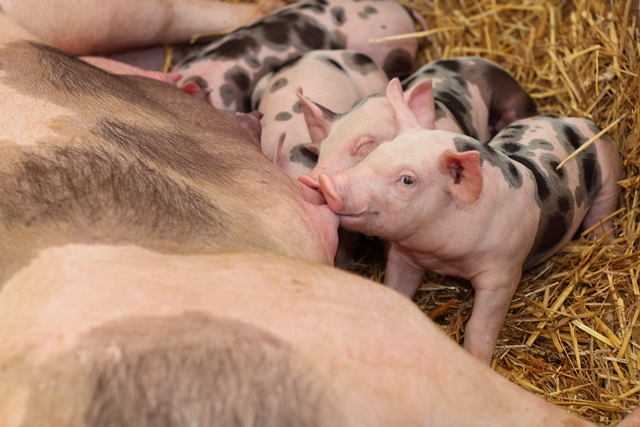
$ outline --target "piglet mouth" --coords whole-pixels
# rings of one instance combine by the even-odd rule
[[[299,181],[296,181],[297,185],[300,189],[304,195],[304,199],[309,203],[316,205],[322,205],[327,204],[324,195],[320,191],[312,189],[309,187],[303,184]]]
[[[361,220],[370,217],[378,215],[378,212],[367,210],[356,213],[338,213],[338,215],[342,221],[342,219],[349,221],[350,220]]]
[[[363,212],[355,214],[350,214],[340,213],[339,215],[340,217],[353,218],[355,219],[363,217],[367,212]]]
[[[369,229],[369,226],[373,218],[371,218],[371,212],[367,211],[362,212],[349,214],[338,214],[339,224],[344,228],[350,231],[355,232],[364,232]]]

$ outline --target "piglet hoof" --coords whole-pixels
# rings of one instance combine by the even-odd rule
[[[308,187],[312,189],[319,189],[319,184],[317,180],[317,176],[307,175],[308,174],[305,174],[298,176],[298,180],[304,184]]]
[[[335,187],[333,180],[328,176],[324,174],[320,174],[318,179],[320,191],[324,196],[326,201],[329,206],[334,212],[339,213],[344,210],[344,204],[342,200]]]

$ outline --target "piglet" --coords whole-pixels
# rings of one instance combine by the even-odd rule
[[[586,229],[595,226],[601,235],[612,229],[611,220],[603,221],[616,209],[620,189],[618,183],[622,169],[618,151],[608,136],[602,136],[557,171],[557,165],[601,130],[587,119],[539,116],[517,121],[506,127],[488,145],[470,137],[439,130],[424,130],[401,97],[393,101],[400,133],[395,140],[381,145],[354,168],[334,176],[320,175],[320,188],[332,210],[340,215],[340,225],[350,230],[376,236],[392,242],[387,262],[384,283],[409,297],[414,295],[426,270],[470,280],[475,292],[473,313],[466,327],[464,346],[479,359],[489,362],[512,298],[520,281],[522,270],[544,261],[560,250],[572,237],[581,224]]]
[[[425,28],[424,20],[403,5],[390,0],[310,0],[293,4],[269,14],[250,25],[243,27],[204,47],[175,66],[173,70],[183,75],[180,85],[193,81],[203,89],[210,89],[209,102],[217,108],[249,112],[251,93],[256,82],[264,75],[276,69],[288,60],[299,56],[308,51],[322,49],[353,49],[368,55],[391,76],[408,76],[411,72],[418,44],[416,39],[372,43],[371,39],[378,38],[415,31],[416,20]]]
[[[285,64],[279,71],[265,75],[258,83],[252,97],[253,109],[263,113],[261,143],[263,153],[272,161],[294,178],[310,172],[315,165],[317,156],[305,148],[311,140],[296,92],[298,90],[305,95],[320,101],[334,111],[345,112],[358,101],[367,96],[384,90],[389,80],[384,71],[367,56],[353,50],[320,50],[310,52]]]
[[[403,94],[398,82],[391,82],[387,89],[387,96],[372,95],[346,114],[339,115],[326,110],[325,106],[306,100],[302,100],[303,109],[313,142],[307,148],[319,154],[318,164],[311,174],[300,177],[303,182],[313,188],[318,188],[317,177],[320,173],[331,175],[354,166],[381,143],[392,140],[399,132],[389,97],[400,92],[423,128],[439,129],[467,135],[484,142],[488,141],[496,132],[515,120],[536,115],[536,107],[533,100],[512,75],[494,62],[477,57],[461,57],[455,59],[434,61],[426,64],[402,82]]]

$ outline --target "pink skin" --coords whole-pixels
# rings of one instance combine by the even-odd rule
[[[0,10],[33,35],[53,46],[63,50],[72,55],[85,55],[125,50],[156,45],[188,42],[192,34],[218,32],[244,24],[250,19],[257,19],[281,6],[281,3],[269,1],[258,11],[255,3],[235,3],[223,1],[199,0],[139,0],[134,2],[126,0],[114,0],[98,4],[89,0],[59,0],[43,2],[36,0],[0,0]]]
[[[129,50],[125,52],[121,52],[108,55],[109,58],[148,70],[160,71],[164,68],[167,51],[165,46],[155,46],[153,47],[145,48],[143,49]],[[172,61],[177,60],[178,56],[177,52],[174,51],[172,57]]]
[[[113,74],[126,75],[137,75],[146,77],[161,81],[175,86],[182,77],[181,74],[173,72],[166,73],[159,71],[151,71],[108,58],[95,56],[84,56],[79,58],[90,64]]]
[[[472,358],[447,336],[406,298],[359,276],[295,258],[245,250],[206,255],[161,254],[133,246],[68,245],[46,249],[9,282],[0,295],[0,310],[3,314],[0,330],[0,414],[3,427],[42,425],[79,412],[77,423],[57,423],[66,426],[86,425],[81,418],[82,403],[88,400],[86,390],[68,386],[83,383],[83,376],[57,376],[56,362],[65,352],[73,357],[62,360],[80,368],[98,355],[127,355],[131,347],[119,340],[107,341],[90,354],[76,345],[93,329],[115,321],[131,326],[137,318],[149,317],[171,321],[190,314],[240,321],[269,334],[291,347],[295,356],[309,362],[309,374],[329,390],[336,403],[330,407],[338,420],[322,425],[375,427],[394,426],[457,427],[474,426],[585,427],[593,425],[525,390]],[[164,350],[176,340],[175,331],[166,331],[149,341]],[[203,396],[197,392],[199,380],[194,379],[194,397],[204,405],[224,402],[224,396]],[[141,383],[139,390],[146,396],[156,396],[153,386]],[[194,338],[194,350],[211,342],[205,340],[199,344]],[[24,423],[40,415],[42,422]],[[33,399],[35,394],[51,399]]]
[[[259,81],[254,92],[263,93],[257,110],[263,113],[261,142],[263,153],[271,160],[293,177],[308,173],[312,169],[301,163],[291,161],[291,152],[301,144],[307,144],[311,138],[303,115],[292,110],[299,98],[307,97],[316,100],[334,111],[345,112],[355,103],[366,96],[383,91],[389,81],[382,69],[367,69],[366,75],[354,69],[345,61],[355,56],[358,52],[346,50],[317,50],[306,54],[292,66],[274,74],[267,75]],[[285,121],[276,120],[280,112],[288,112],[293,116]],[[285,78],[288,85],[272,91],[275,82],[280,81]],[[327,57],[342,66],[342,70],[326,62]]]
[[[318,238],[319,246],[324,255],[318,261],[328,265],[334,265],[334,262],[338,248],[338,234],[339,218],[331,208],[325,203],[323,198],[318,196],[317,192],[315,192],[302,185],[299,185],[303,206],[307,213],[309,220],[309,224],[314,228],[313,232]]]
[[[481,167],[479,151],[457,152],[453,140],[457,135],[444,131],[423,130],[405,103],[400,102],[395,108],[399,119],[400,134],[394,141],[381,145],[352,169],[333,176],[319,175],[320,190],[333,210],[340,215],[340,225],[346,229],[374,236],[392,242],[386,267],[385,284],[410,297],[414,295],[426,270],[469,279],[475,290],[474,310],[465,331],[465,348],[483,362],[490,362],[494,347],[511,300],[520,280],[522,267],[529,254],[537,232],[540,208],[535,201],[535,183],[524,166],[514,163],[525,178],[520,188],[510,188],[500,169],[485,162]],[[547,252],[540,262],[550,257],[569,241],[581,223],[588,228],[613,212],[617,206],[621,166],[617,151],[610,141],[602,139],[596,141],[603,185],[591,206],[574,206],[573,225],[562,240]],[[579,173],[574,161],[565,165],[569,188],[577,188]],[[581,119],[567,119],[588,137],[594,134]],[[537,131],[527,138],[553,137],[554,129]],[[560,145],[553,150],[562,158],[568,156]],[[542,127],[539,123],[528,123],[525,118],[524,125]],[[605,230],[612,228],[609,220],[604,226]]]
[[[239,113],[228,111],[221,111],[233,120],[237,122],[247,133],[256,148],[260,149],[260,138],[261,132],[260,121],[262,114],[258,112],[244,113]]]
[[[618,427],[640,427],[640,409],[636,408],[632,413],[622,420],[620,424],[618,424]]]
[[[316,104],[301,97],[303,112],[313,142],[308,148],[318,153],[318,165],[308,174],[297,178],[311,188],[318,189],[318,175],[323,174],[332,175],[337,172],[349,169],[361,161],[379,145],[395,138],[400,130],[391,100],[403,100],[416,117],[421,127],[425,129],[440,129],[462,134],[464,133],[455,122],[445,117],[436,121],[432,82],[429,78],[424,80],[403,92],[398,79],[391,79],[386,90],[386,96],[370,97],[364,104],[344,115],[333,119]]]

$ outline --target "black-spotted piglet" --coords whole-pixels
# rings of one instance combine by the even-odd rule
[[[247,112],[250,108],[250,97],[255,83],[264,75],[276,69],[288,60],[312,50],[327,49],[351,49],[359,51],[370,57],[392,77],[405,77],[411,73],[418,44],[416,39],[411,39],[373,43],[371,39],[414,32],[416,21],[426,27],[420,16],[399,3],[389,0],[311,0],[293,4],[270,14],[250,25],[241,28],[206,46],[177,65],[173,70],[183,75],[180,85],[195,84],[202,90],[209,92],[209,101],[217,108]]]
[[[257,84],[252,101],[254,108],[263,114],[262,121],[261,147],[264,154],[294,178],[311,171],[317,160],[317,156],[305,148],[311,140],[296,91],[300,88],[305,95],[321,101],[325,105],[335,111],[344,112],[364,97],[384,90],[389,80],[384,71],[367,56],[352,50],[316,50],[308,53],[288,63],[275,73],[266,74]]]
[[[548,259],[568,242],[581,225],[586,228],[597,226],[617,208],[622,167],[617,149],[608,136],[602,136],[557,171],[558,164],[601,130],[593,123],[581,118],[536,117],[520,120],[506,127],[488,145],[469,137],[445,131],[422,129],[402,99],[394,101],[402,131],[395,140],[381,145],[354,168],[334,176],[320,175],[320,187],[331,208],[340,215],[340,225],[346,229],[380,237],[391,242],[384,283],[410,297],[419,287],[425,270],[470,280],[475,292],[473,312],[466,327],[464,347],[480,359],[489,363],[500,330],[521,277],[522,270]],[[613,227],[608,220],[595,229],[602,234]]]
[[[514,77],[496,63],[482,58],[469,56],[446,60],[433,61],[423,66],[400,84],[392,81],[387,90],[387,95],[372,95],[345,114],[332,114],[312,99],[302,99],[304,112],[313,142],[308,148],[318,154],[318,164],[310,174],[302,176],[301,180],[312,188],[318,188],[317,177],[322,173],[330,175],[354,166],[380,144],[393,139],[398,133],[396,118],[389,97],[399,93],[416,116],[421,126],[426,129],[438,129],[468,135],[483,142],[487,141],[499,130],[511,122],[537,114],[535,103]]]

